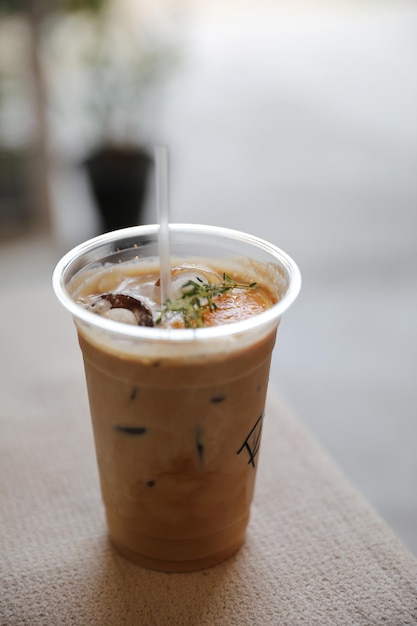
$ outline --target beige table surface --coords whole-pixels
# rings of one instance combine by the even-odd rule
[[[216,568],[192,574],[165,574],[145,570],[120,558],[109,545],[99,491],[81,359],[71,319],[57,304],[48,283],[37,283],[20,292],[0,293],[0,624],[9,626],[90,625],[261,625],[388,625],[417,624],[417,561],[355,490],[272,389],[269,396],[255,500],[246,545],[236,556]]]

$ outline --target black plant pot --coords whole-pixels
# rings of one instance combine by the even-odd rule
[[[103,232],[141,224],[143,217],[143,212],[147,191],[147,184],[152,164],[152,159],[144,150],[137,148],[126,148],[104,147],[97,150],[84,161],[93,194],[100,217]]]

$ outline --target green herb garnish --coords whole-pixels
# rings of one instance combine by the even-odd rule
[[[181,295],[174,299],[168,299],[164,304],[159,316],[156,321],[156,324],[160,324],[172,313],[177,313],[181,314],[186,328],[195,328],[204,326],[204,315],[207,310],[211,312],[218,308],[214,298],[234,289],[252,289],[256,287],[257,283],[246,284],[238,283],[232,278],[223,272],[221,283],[207,283],[197,276],[195,280],[188,280],[181,288]]]

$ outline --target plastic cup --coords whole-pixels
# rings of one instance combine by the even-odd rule
[[[148,568],[165,571],[191,571],[213,566],[235,553],[244,542],[254,490],[272,349],[281,317],[298,295],[301,283],[299,270],[291,258],[272,244],[248,234],[213,226],[170,224],[171,256],[177,258],[201,257],[229,270],[234,265],[248,274],[248,283],[259,278],[258,268],[271,291],[279,295],[279,301],[267,310],[246,320],[217,327],[177,329],[126,325],[97,315],[77,304],[70,295],[69,282],[82,272],[132,259],[158,258],[158,225],[140,226],[107,233],[78,246],[63,257],[54,271],[53,284],[56,295],[73,317],[83,355],[100,481],[110,538],[117,550],[128,559]]]

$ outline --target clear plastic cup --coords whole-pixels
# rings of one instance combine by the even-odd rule
[[[263,282],[278,298],[277,304],[251,318],[221,326],[179,329],[128,325],[99,316],[76,303],[71,296],[70,281],[81,281],[106,265],[117,265],[134,259],[158,261],[158,225],[140,226],[107,233],[78,246],[63,257],[54,271],[53,284],[56,295],[74,319],[83,356],[101,487],[111,541],[120,553],[130,560],[149,568],[166,571],[192,571],[212,566],[231,556],[243,544],[248,523],[258,461],[271,355],[280,318],[297,297],[301,284],[300,272],[291,258],[272,244],[251,235],[228,229],[202,225],[170,224],[171,254],[175,261],[198,258],[231,272],[235,266],[251,282]]]

